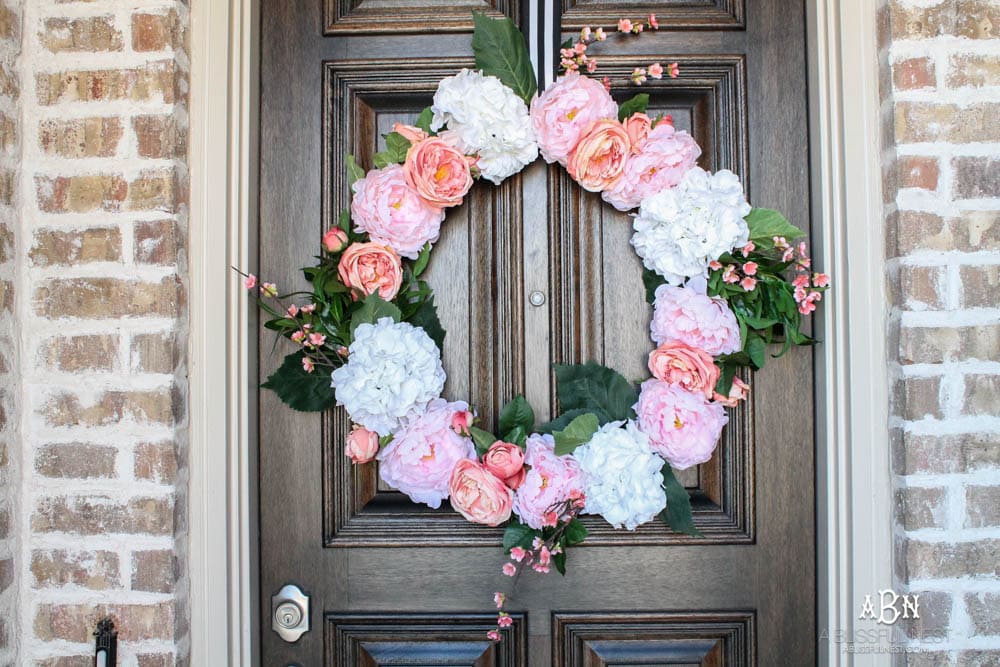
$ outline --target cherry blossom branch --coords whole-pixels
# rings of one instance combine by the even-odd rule
[[[576,42],[560,50],[560,69],[566,72],[578,72],[582,69],[591,74],[597,73],[598,59],[587,55],[588,48],[596,42],[603,42],[609,37],[602,26],[593,30],[586,25],[581,31]],[[655,62],[646,67],[635,68],[627,81],[638,86],[646,82],[648,78],[661,79],[665,73],[671,78],[676,78],[679,74],[679,66],[676,62],[668,64],[665,69],[660,62]],[[650,14],[646,21],[633,21],[625,18],[619,19],[617,26],[619,35],[640,35],[647,26],[654,31],[659,29],[659,24],[655,14]],[[609,91],[612,83],[609,77],[604,77],[602,82]]]

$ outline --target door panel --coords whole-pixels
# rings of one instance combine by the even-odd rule
[[[342,451],[350,420],[339,408],[321,416],[293,413],[267,392],[259,396],[261,663],[265,665],[513,665],[812,664],[815,639],[813,421],[811,352],[798,348],[750,378],[752,400],[733,412],[714,459],[679,476],[689,489],[701,538],[674,535],[659,523],[631,532],[613,530],[597,517],[586,518],[592,537],[570,553],[567,577],[526,575],[514,596],[515,624],[499,647],[486,642],[492,592],[510,583],[501,577],[500,530],[470,524],[449,509],[431,510],[378,483],[376,464],[352,466]],[[470,400],[489,429],[501,405],[520,392],[530,398],[540,421],[555,415],[557,402],[550,364],[597,360],[636,380],[647,376],[649,306],[645,303],[639,261],[629,245],[630,219],[575,185],[561,169],[538,161],[499,187],[478,183],[462,207],[450,210],[427,272],[447,335],[444,348],[448,398]],[[429,103],[439,80],[472,63],[469,27],[471,6],[518,17],[527,3],[510,0],[459,3],[355,0],[261,0],[261,182],[259,272],[285,289],[303,286],[299,268],[318,252],[320,235],[348,202],[343,156],[351,151],[366,168],[394,122],[411,120]],[[618,17],[657,12],[663,30],[600,44],[600,72],[621,81],[635,66],[678,61],[680,78],[648,82],[651,110],[669,114],[702,145],[701,167],[739,172],[756,205],[782,209],[799,226],[809,226],[803,7],[783,0],[629,3],[561,0],[563,39],[584,24],[612,26]],[[312,596],[313,629],[294,645],[285,644],[270,630],[269,597],[286,583],[296,583]],[[268,333],[261,332],[259,374],[266,377],[282,361]],[[637,91],[624,86],[612,92],[621,101]],[[543,294],[543,306],[531,306],[528,295]]]

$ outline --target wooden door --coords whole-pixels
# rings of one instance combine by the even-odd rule
[[[573,549],[568,576],[527,574],[512,605],[516,622],[509,641],[494,646],[484,636],[495,620],[491,594],[501,586],[500,530],[469,524],[447,508],[429,510],[378,484],[374,464],[354,468],[342,453],[349,422],[340,409],[321,416],[293,413],[269,393],[261,392],[259,409],[260,635],[262,665],[737,665],[807,665],[815,663],[815,574],[813,376],[811,351],[798,348],[752,377],[752,400],[734,412],[714,460],[685,475],[703,539],[676,535],[656,523],[632,533],[614,530],[592,517],[587,544]],[[563,170],[539,161],[498,187],[478,183],[461,208],[450,210],[428,271],[446,333],[447,398],[469,398],[490,428],[500,406],[519,392],[527,396],[544,422],[555,404],[550,364],[597,360],[632,378],[644,377],[650,311],[643,298],[639,262],[629,246],[630,220],[573,184]],[[394,121],[411,120],[428,104],[439,80],[471,64],[470,9],[507,13],[528,33],[544,12],[527,0],[456,1],[406,0],[262,0],[259,272],[284,287],[303,284],[299,269],[318,253],[321,232],[347,202],[343,156],[353,152],[365,168]],[[637,18],[655,10],[662,30],[633,40],[609,40],[598,55],[603,72],[620,77],[653,61],[680,62],[680,78],[649,82],[652,110],[667,112],[703,146],[702,167],[732,169],[743,176],[752,203],[782,210],[799,226],[809,227],[804,4],[785,0],[677,0],[646,2],[564,0],[555,9],[565,39],[585,25],[612,27],[619,16]],[[312,629],[293,645],[283,642],[270,628],[270,597],[286,583],[295,583],[311,595]],[[259,375],[264,378],[281,362],[269,332],[260,333]],[[542,292],[544,303],[532,306],[531,293]],[[621,100],[635,89],[615,90]]]

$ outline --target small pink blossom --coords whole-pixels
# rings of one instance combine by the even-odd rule
[[[640,67],[633,70],[631,77],[632,82],[636,85],[640,85],[647,80],[645,68]]]
[[[308,337],[309,344],[314,347],[320,347],[325,344],[326,336],[322,334],[316,333],[311,333]]]
[[[306,338],[306,334],[303,330],[298,330],[291,334],[290,338],[293,342],[301,344]]]
[[[585,26],[585,27],[581,29],[580,36],[580,40],[585,42],[590,41],[592,34],[591,28],[589,26]]]
[[[805,286],[796,286],[793,293],[794,300],[798,303],[803,302],[806,298],[808,292]]]
[[[811,300],[808,299],[801,301],[798,307],[799,312],[804,315],[808,315],[816,310],[816,304]]]
[[[516,575],[517,570],[516,566],[512,563],[508,562],[503,565],[502,569],[502,573],[507,576],[512,577]]]
[[[487,632],[487,638],[493,641],[500,641],[501,637],[500,633],[496,630],[491,630]]]
[[[594,33],[596,41],[605,41],[607,38],[605,31],[602,27],[598,27]]]
[[[248,274],[244,281],[244,285],[245,289],[249,290],[254,289],[257,285],[257,277],[253,274]]]
[[[538,557],[538,563],[544,566],[548,566],[551,561],[551,552],[547,547],[543,545],[539,550]]]
[[[727,283],[732,284],[739,282],[739,278],[736,272],[736,265],[728,265],[725,269],[722,276],[722,280]]]
[[[411,145],[421,142],[430,136],[424,131],[417,127],[399,123],[395,123],[393,126],[392,131],[401,135],[411,143]]]
[[[541,538],[536,536],[532,542],[532,550],[539,550],[544,543]]]
[[[609,77],[605,76],[602,80],[601,82],[604,88],[607,92],[610,92],[611,88],[611,82]]]
[[[809,278],[807,274],[798,274],[792,281],[793,286],[798,287],[808,287],[809,283]]]
[[[277,286],[273,283],[269,282],[262,283],[261,289],[262,295],[273,298],[277,296],[278,292]]]
[[[573,48],[575,55],[583,55],[587,49],[587,45],[583,42],[577,42]]]
[[[670,78],[677,78],[679,75],[679,64],[675,62],[668,65],[668,74]]]
[[[830,280],[828,275],[823,273],[813,273],[813,286],[821,288],[826,287],[830,284]]]
[[[790,262],[794,257],[794,248],[788,246],[784,251],[782,257],[782,261],[786,262]]]
[[[744,278],[740,282],[741,287],[746,291],[750,291],[754,290],[757,282],[757,280],[749,276]]]
[[[506,595],[501,592],[495,592],[494,597],[494,603],[498,609],[502,607],[506,599]]]
[[[540,563],[536,563],[531,566],[533,570],[539,573],[545,574],[550,572],[550,567],[542,565]]]
[[[512,617],[505,613],[501,613],[498,617],[497,623],[499,627],[504,628],[510,627],[513,625],[513,621]]]
[[[307,373],[312,373],[315,367],[312,359],[305,355],[302,359],[302,364],[303,370]]]
[[[640,22],[633,24],[632,32],[636,34],[639,34],[643,32],[644,28],[644,24]]]
[[[721,269],[723,265],[718,261],[717,260],[713,260],[709,262],[709,268],[712,270],[717,270]]]
[[[651,64],[648,68],[648,73],[652,78],[657,79],[661,79],[663,75],[664,70],[662,65],[658,62]]]
[[[340,346],[336,351],[339,356],[346,359],[349,355],[349,349],[345,346]]]
[[[291,304],[286,310],[287,315],[292,318],[296,317],[299,311],[299,307],[295,304]]]
[[[784,250],[790,247],[785,237],[775,236],[772,239],[775,249],[780,250]]]
[[[648,18],[649,25],[655,30],[659,30],[659,24],[657,18],[655,14],[650,14]]]
[[[543,514],[542,521],[542,527],[555,527],[558,522],[558,517],[557,513],[553,511],[550,511]]]
[[[300,312],[304,314],[310,314],[314,312],[316,308],[316,304],[312,303],[301,307]]]
[[[597,58],[591,58],[587,60],[586,68],[588,73],[592,73],[596,71],[598,64]]]
[[[755,262],[746,262],[743,266],[743,272],[748,276],[752,276],[756,275],[758,268],[758,264]]]
[[[511,552],[510,553],[511,559],[517,562],[522,562],[527,554],[526,550],[520,546],[516,546],[511,548]]]
[[[618,20],[618,30],[621,32],[631,32],[633,28],[633,25],[630,19],[623,18]]]
[[[755,244],[751,241],[741,248],[741,252],[744,258],[748,257],[749,253],[755,250],[756,248]]]

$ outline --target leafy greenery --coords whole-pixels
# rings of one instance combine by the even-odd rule
[[[574,419],[562,430],[553,433],[555,444],[554,453],[560,456],[570,454],[579,446],[588,442],[599,428],[598,417],[591,412],[579,415]]]
[[[661,519],[667,523],[674,532],[676,532],[698,537],[703,536],[694,524],[689,494],[676,478],[669,464],[665,463],[661,471],[664,480],[663,484],[667,499],[667,506],[660,515]]]
[[[357,163],[353,154],[345,154],[345,163],[347,175],[347,185],[349,190],[357,180],[359,180],[365,176],[365,172]]]
[[[643,266],[642,278],[645,290],[645,296],[647,303],[652,304],[655,302],[655,292],[657,288],[666,283],[662,277],[654,271]]]
[[[637,388],[617,372],[592,361],[581,365],[554,365],[559,403],[562,411],[574,410],[583,408],[597,416],[601,424],[611,421],[632,419],[636,416],[632,408],[638,397]]]
[[[508,524],[504,532],[503,539],[503,547],[508,554],[515,547],[519,546],[525,549],[531,548],[532,543],[535,537],[541,537],[541,531],[532,528],[515,520]]]
[[[402,135],[396,132],[390,132],[384,136],[386,144],[386,149],[377,153],[373,156],[373,160],[375,167],[380,169],[392,164],[401,164],[405,161],[406,155],[412,143]]]
[[[440,322],[432,296],[423,302],[421,306],[408,320],[412,325],[422,328],[435,343],[439,349],[443,349],[443,343],[446,333]]]
[[[493,434],[489,432],[471,425],[469,429],[478,455],[481,456],[487,452],[491,445],[497,441],[497,437]]]
[[[533,428],[535,419],[534,411],[523,395],[518,395],[507,404],[501,411],[499,419],[499,431],[503,440],[510,442],[515,441],[509,436],[513,434],[526,436]],[[515,433],[519,428],[520,434]]]
[[[301,350],[286,356],[281,366],[261,386],[274,391],[282,401],[297,411],[313,412],[326,410],[335,404],[335,398],[331,386],[331,370],[318,367],[310,374],[305,371],[301,362],[305,355]]]
[[[543,424],[536,431],[543,434],[550,434],[560,430],[563,430],[577,417],[584,414],[594,414],[602,424],[613,420],[602,409],[596,408],[579,408],[562,412],[559,417]]]
[[[352,339],[358,326],[365,323],[374,324],[380,319],[385,317],[389,317],[396,321],[401,320],[401,314],[399,308],[393,304],[382,299],[376,292],[365,297],[360,308],[355,311],[351,319],[350,330]]]
[[[764,240],[769,241],[776,236],[785,238],[789,241],[804,236],[804,232],[790,223],[781,213],[775,210],[763,208],[755,208],[745,217],[750,233],[750,240],[755,242]]]
[[[430,134],[434,134],[431,129],[431,125],[433,118],[433,111],[431,107],[425,107],[418,116],[414,124],[414,126]]]
[[[525,40],[522,34],[508,17],[492,18],[480,12],[473,12],[474,30],[472,42],[476,66],[483,74],[495,76],[524,100],[526,104],[530,103],[537,90],[537,83]]]
[[[618,120],[622,122],[636,113],[645,113],[647,109],[649,100],[649,94],[645,93],[640,93],[619,105]]]

